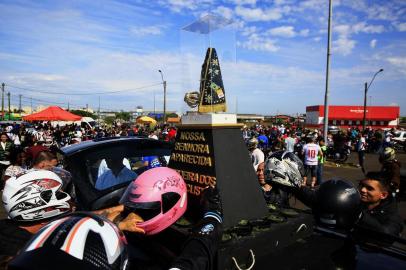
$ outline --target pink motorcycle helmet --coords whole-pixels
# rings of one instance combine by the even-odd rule
[[[171,225],[179,219],[185,212],[187,208],[187,189],[186,184],[183,179],[175,170],[165,167],[157,167],[144,172],[130,184],[120,200],[120,204],[123,204],[127,210],[137,214],[145,221],[138,223],[137,226],[145,230],[146,235],[150,235],[157,234]]]

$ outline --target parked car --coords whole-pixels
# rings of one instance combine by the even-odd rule
[[[102,174],[108,170],[105,160],[112,159],[121,159],[123,163],[129,169],[136,175],[140,175],[144,171],[148,169],[144,162],[144,158],[154,156],[159,160],[161,166],[165,166],[169,159],[172,149],[172,144],[162,141],[138,137],[113,137],[107,138],[91,140],[61,148],[59,154],[61,154],[60,158],[63,159],[64,168],[71,172],[78,208],[84,210],[94,210],[104,208],[118,204],[118,202],[131,180],[121,183],[114,184],[106,188],[101,189],[96,187],[97,182]]]
[[[328,132],[332,133],[330,134],[335,134],[339,132],[340,130],[341,129],[337,126],[329,126],[328,128]]]
[[[394,137],[392,139],[393,141],[398,142],[402,142],[402,143],[406,141],[406,131],[397,131],[394,133]]]

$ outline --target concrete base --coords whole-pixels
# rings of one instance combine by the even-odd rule
[[[187,114],[182,116],[181,119],[181,123],[184,125],[196,124],[197,125],[211,125],[228,124],[226,125],[233,124],[237,124],[237,118],[236,114],[216,113],[207,113],[191,112],[187,112]]]

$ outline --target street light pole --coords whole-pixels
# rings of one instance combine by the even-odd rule
[[[163,123],[166,124],[166,88],[167,82],[164,80],[163,73],[161,70],[158,70],[161,75],[162,83],[163,83],[164,93],[164,102],[163,106],[164,104],[163,111],[164,109],[163,114]]]
[[[329,74],[330,68],[331,44],[331,40],[332,18],[332,13],[333,11],[332,0],[329,0],[329,7],[328,26],[328,30],[327,49],[327,53],[326,74],[325,88],[324,109],[323,130],[323,136],[326,141],[327,139],[328,129],[329,107],[328,108],[329,102]]]
[[[365,131],[366,127],[366,116],[367,98],[367,94],[368,90],[370,87],[375,78],[380,72],[384,71],[385,70],[381,69],[375,73],[372,79],[369,84],[369,86],[367,82],[365,82],[364,87],[364,106],[363,123],[363,131]]]

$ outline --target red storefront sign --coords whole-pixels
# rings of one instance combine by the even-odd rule
[[[329,106],[329,114],[328,116],[329,120],[363,120],[364,114],[364,110],[363,106]],[[390,106],[368,106],[366,109],[366,115],[368,120],[381,121],[390,121],[398,119],[400,114],[400,107]],[[320,117],[324,117],[324,106],[320,105],[310,106],[306,107],[306,112],[318,112]]]

